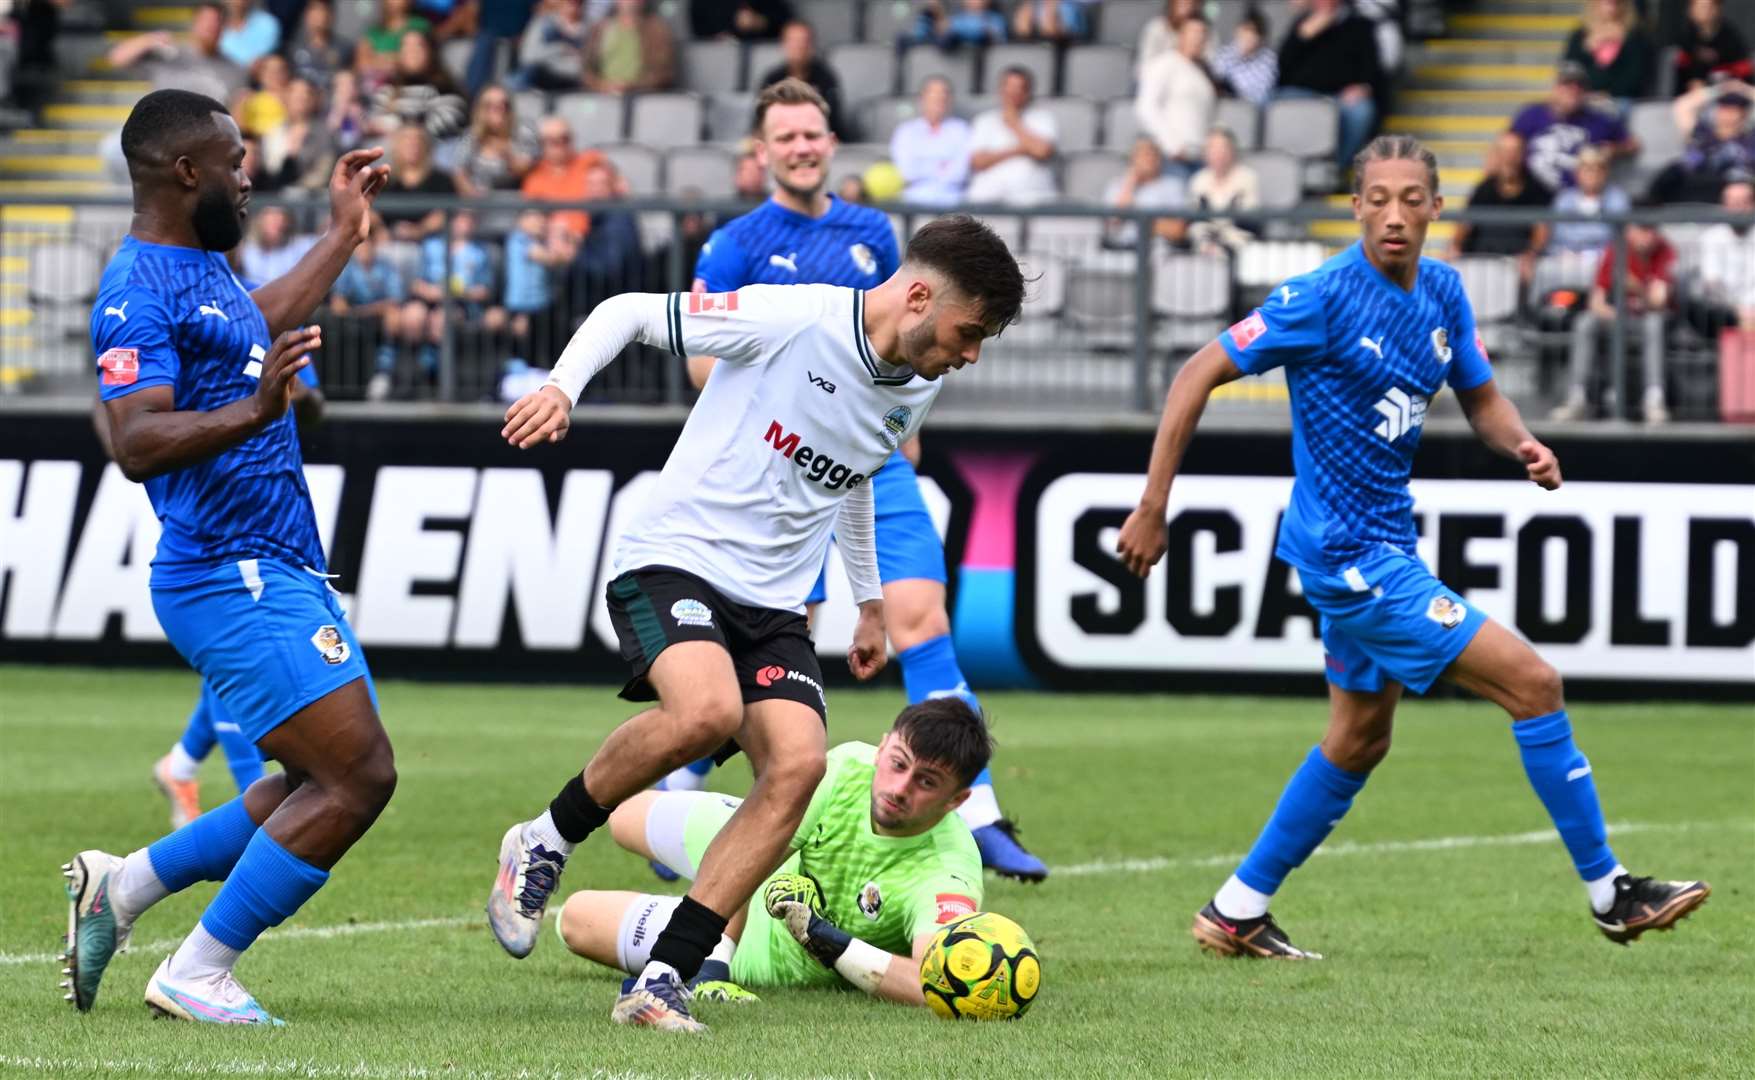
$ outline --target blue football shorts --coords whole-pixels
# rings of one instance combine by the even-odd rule
[[[1437,579],[1417,557],[1385,543],[1368,556],[1333,573],[1299,570],[1304,594],[1320,616],[1328,681],[1346,690],[1376,692],[1390,679],[1417,693],[1424,693],[1472,640],[1487,616]]]
[[[942,543],[921,494],[917,474],[911,462],[898,451],[893,454],[873,478],[875,541],[881,583],[912,579],[926,579],[942,583],[946,581],[945,557]],[[819,576],[807,601],[812,606],[826,600],[826,566]]]
[[[264,558],[223,564],[184,584],[151,586],[154,610],[170,642],[208,684],[247,739],[253,744],[296,712],[356,679],[365,678],[375,706],[376,698],[362,650],[328,581],[313,571]]]

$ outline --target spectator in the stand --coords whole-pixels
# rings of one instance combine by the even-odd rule
[[[1356,154],[1369,138],[1377,123],[1376,89],[1383,77],[1374,27],[1369,21],[1356,15],[1340,0],[1310,0],[1307,13],[1297,20],[1285,36],[1278,55],[1280,97],[1326,97],[1335,101],[1339,114],[1336,161],[1343,174],[1351,165]]]
[[[1089,37],[1091,29],[1089,9],[1096,6],[1094,0],[1022,0],[1015,8],[1012,23],[1013,39],[1023,41],[1046,41],[1058,43],[1068,43],[1082,41]]]
[[[1626,103],[1645,95],[1651,86],[1656,60],[1656,49],[1650,38],[1638,24],[1639,19],[1631,0],[1585,0],[1582,24],[1569,38],[1562,55],[1562,61],[1576,63],[1583,69],[1589,90],[1616,100],[1618,110],[1624,112]]]
[[[646,0],[616,0],[614,13],[591,26],[583,50],[584,84],[590,91],[618,94],[663,90],[674,86],[676,75],[676,45],[671,27],[665,19],[646,10]]]
[[[1028,68],[1010,67],[1001,74],[998,107],[979,114],[972,125],[970,167],[972,175],[966,194],[970,202],[1027,205],[1047,201],[1059,195],[1052,161],[1057,151],[1058,129],[1053,113],[1032,104],[1034,78]]]
[[[435,167],[430,137],[423,126],[411,124],[398,129],[391,138],[391,172],[383,192],[384,196],[421,195],[432,197],[455,196],[456,188],[450,177]],[[445,224],[443,210],[432,210],[383,208],[380,212],[394,239],[401,241],[422,241],[441,230]]]
[[[478,0],[414,0],[414,11],[432,24],[430,34],[434,41],[442,42],[473,34],[478,10]],[[504,0],[488,0],[489,7]]]
[[[1755,66],[1749,46],[1735,25],[1724,19],[1722,0],[1689,0],[1687,15],[1675,42],[1676,90],[1679,95],[1724,79],[1755,80]]]
[[[1674,111],[1679,128],[1690,133],[1682,156],[1663,170],[1652,182],[1652,195],[1661,201],[1717,203],[1728,174],[1755,170],[1755,128],[1751,124],[1751,95],[1755,89],[1735,80],[1715,86],[1700,88],[1675,100]]]
[[[411,293],[429,307],[429,336],[442,339],[442,329],[447,315],[453,311],[465,322],[494,332],[506,326],[506,310],[493,302],[494,270],[492,260],[485,246],[475,235],[476,220],[473,211],[458,211],[451,218],[448,235],[434,234],[422,243],[420,272],[411,285]]]
[[[335,73],[330,83],[329,106],[324,119],[325,126],[333,137],[338,151],[345,152],[357,146],[365,136],[368,117],[364,102],[360,94],[358,76],[350,69],[342,69]]]
[[[476,100],[470,127],[458,143],[455,157],[457,166],[452,177],[462,195],[474,197],[500,190],[516,190],[541,151],[535,132],[516,117],[513,97],[503,86],[488,85]]]
[[[836,195],[841,201],[856,205],[870,205],[870,200],[863,178],[858,174],[848,174],[842,178],[836,189]]]
[[[1739,220],[1714,224],[1702,233],[1699,244],[1699,270],[1695,285],[1684,312],[1695,329],[1712,339],[1728,328],[1737,328],[1747,334],[1755,334],[1755,227],[1755,173],[1743,172],[1730,177],[1722,190],[1721,207]]]
[[[588,308],[604,297],[643,288],[643,257],[636,216],[626,209],[602,208],[592,214],[589,229],[578,249],[573,265],[575,279],[574,298],[580,298],[579,286],[583,287],[583,304]],[[615,171],[607,160],[599,160],[585,171],[585,199],[594,203],[609,203],[621,199]]]
[[[740,143],[734,174],[733,195],[737,200],[749,202],[760,202],[768,199],[768,173],[755,149],[755,140],[747,138]]]
[[[1201,16],[1189,16],[1179,28],[1176,48],[1153,59],[1139,72],[1139,88],[1135,100],[1135,115],[1140,129],[1156,141],[1172,172],[1185,179],[1199,166],[1216,99],[1216,90],[1202,60],[1208,37],[1208,24]]]
[[[795,17],[793,5],[787,0],[690,0],[690,23],[695,38],[734,38],[747,41],[772,40],[779,36],[782,27]]]
[[[167,31],[155,31],[125,39],[110,50],[107,57],[110,67],[118,70],[144,63],[154,89],[176,88],[201,93],[228,104],[247,85],[248,77],[244,69],[220,53],[224,16],[217,2],[197,5],[193,15],[187,44],[181,43]]]
[[[255,64],[255,89],[242,92],[231,103],[232,112],[241,130],[245,133],[262,137],[287,123],[289,92],[292,78],[290,65],[285,58],[276,54],[269,54]]]
[[[274,52],[280,43],[281,29],[279,22],[268,12],[257,10],[254,0],[225,0],[225,17],[220,46],[221,53],[240,66],[248,69],[260,59]]]
[[[1587,147],[1599,146],[1615,157],[1635,154],[1639,146],[1618,116],[1596,109],[1585,101],[1585,73],[1576,63],[1561,63],[1549,101],[1530,104],[1517,113],[1510,128],[1525,140],[1525,167],[1542,185],[1556,191],[1571,185],[1579,153]]]
[[[333,10],[329,0],[311,0],[303,12],[299,31],[286,51],[296,76],[306,79],[318,86],[326,86],[335,74],[349,67],[353,57],[352,46],[335,38],[333,28]]]
[[[948,50],[967,46],[976,47],[1006,42],[1008,29],[1004,14],[996,9],[993,0],[955,0],[956,8],[951,10],[952,0],[925,0],[910,32],[904,39],[904,43],[933,44]]]
[[[1664,346],[1667,325],[1674,312],[1676,252],[1653,225],[1629,223],[1623,231],[1627,274],[1624,297],[1619,307],[1614,304],[1613,284],[1618,252],[1613,247],[1603,251],[1585,309],[1575,318],[1572,328],[1568,389],[1564,401],[1552,412],[1555,420],[1578,420],[1589,416],[1589,385],[1601,353],[1602,337],[1618,319],[1638,319],[1643,367],[1642,417],[1649,424],[1665,423],[1669,418],[1665,391]]]
[[[575,149],[572,131],[565,120],[554,116],[544,117],[539,126],[541,154],[522,180],[521,190],[526,199],[553,202],[579,202],[585,199],[587,171],[606,160],[599,150],[580,152]],[[590,227],[590,218],[583,210],[557,210],[553,217],[577,239],[583,239]]]
[[[1598,216],[1626,212],[1632,204],[1624,189],[1609,182],[1609,155],[1601,147],[1588,147],[1579,154],[1575,185],[1563,189],[1556,196],[1552,206],[1557,214],[1588,215]],[[1609,245],[1614,233],[1614,227],[1603,221],[1556,221],[1551,230],[1550,246],[1555,252],[1575,254],[1588,253],[1591,258]]]
[[[1272,97],[1278,83],[1279,69],[1277,53],[1268,44],[1270,29],[1264,16],[1251,7],[1235,29],[1232,41],[1217,50],[1212,63],[1212,73],[1221,89],[1258,107],[1264,106]]]
[[[547,313],[553,301],[555,282],[577,255],[578,241],[563,224],[553,221],[538,211],[528,210],[520,214],[516,228],[506,239],[505,286],[502,302],[510,317],[510,329],[516,343],[522,347],[521,355],[550,356],[556,354]]]
[[[242,246],[241,257],[244,278],[259,282],[275,281],[287,274],[314,245],[317,238],[309,235],[295,235],[293,219],[289,211],[282,207],[269,206],[254,215],[249,240]]]
[[[855,132],[846,111],[842,108],[839,78],[827,62],[818,55],[813,28],[803,20],[793,20],[786,24],[780,34],[781,63],[769,69],[755,87],[756,93],[787,78],[798,78],[815,88],[829,106],[830,129],[843,142],[854,142]]]
[[[463,128],[467,115],[467,104],[451,77],[439,62],[433,43],[424,32],[410,31],[404,34],[393,73],[373,95],[369,127],[373,133],[382,135],[408,125],[424,126],[434,140],[442,142],[456,137]]]
[[[537,0],[492,0],[481,7],[473,46],[465,75],[465,91],[472,101],[495,76],[497,58],[503,46],[509,47],[520,38],[531,21]]]
[[[896,127],[890,141],[890,156],[904,180],[903,201],[917,204],[948,207],[961,202],[969,179],[970,124],[951,114],[952,90],[949,80],[938,75],[923,81],[918,98],[918,115]]]
[[[329,301],[330,312],[343,320],[342,340],[357,340],[371,330],[376,330],[377,351],[374,372],[367,386],[367,397],[373,401],[388,397],[398,344],[417,345],[425,324],[406,331],[401,320],[402,306],[407,294],[406,284],[395,266],[383,254],[387,231],[380,222],[375,222],[367,240],[356,247],[350,261],[336,280]]]
[[[1469,196],[1469,208],[1497,208],[1516,207],[1542,211],[1553,204],[1555,194],[1530,175],[1524,164],[1525,150],[1523,138],[1514,132],[1508,131],[1499,135],[1488,151],[1484,176]],[[1532,280],[1537,259],[1547,244],[1549,229],[1546,223],[1538,221],[1525,224],[1499,223],[1475,224],[1465,220],[1457,224],[1452,243],[1451,255],[1475,254],[1516,256],[1521,278],[1527,286]]]
[[[311,82],[299,77],[293,80],[287,91],[287,122],[263,136],[261,148],[266,172],[277,176],[284,186],[319,190],[325,187],[337,155],[335,139],[323,122],[321,93]]]
[[[265,167],[259,140],[253,136],[244,136],[242,140],[244,148],[244,155],[241,165],[243,171],[250,181],[252,189],[259,194],[269,194],[279,191],[282,185],[278,176],[268,173]]]
[[[1259,177],[1252,168],[1237,161],[1237,145],[1234,133],[1222,125],[1216,125],[1206,139],[1205,165],[1189,182],[1190,205],[1211,212],[1256,210],[1261,204]],[[1234,256],[1254,238],[1254,227],[1240,225],[1223,217],[1192,223],[1189,228],[1188,240],[1199,251],[1210,254],[1224,252]]]
[[[432,25],[427,19],[412,12],[410,0],[379,0],[379,18],[377,23],[368,29],[356,46],[354,69],[361,79],[363,92],[371,93],[395,72],[403,37],[408,32],[429,33]]]
[[[1143,27],[1135,56],[1136,70],[1144,67],[1147,62],[1176,47],[1177,33],[1182,21],[1192,15],[1201,13],[1202,5],[1201,0],[1165,0],[1164,13],[1152,17]]]
[[[541,7],[524,32],[518,52],[520,67],[507,81],[513,89],[576,90],[583,86],[583,46],[589,30],[582,14],[580,0],[544,0]]]
[[[1104,206],[1127,210],[1175,210],[1187,206],[1187,187],[1181,176],[1165,173],[1163,155],[1151,137],[1141,136],[1135,140],[1127,169],[1107,185],[1103,198]],[[1105,220],[1104,247],[1131,249],[1137,245],[1139,237],[1138,222],[1131,218],[1111,218]],[[1180,245],[1186,238],[1187,224],[1170,216],[1151,220],[1151,234],[1173,245]]]

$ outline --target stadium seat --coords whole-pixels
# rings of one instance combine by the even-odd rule
[[[901,85],[903,93],[914,94],[928,76],[941,76],[949,80],[954,98],[976,92],[976,54],[972,51],[946,52],[932,45],[916,45],[907,49],[903,56]]]
[[[1070,261],[1082,260],[1100,251],[1103,232],[1103,218],[1095,216],[1061,216],[1050,213],[1040,216],[1031,216],[1026,223],[1028,245],[1031,249],[1050,252]]]
[[[630,194],[636,197],[654,196],[665,190],[662,182],[663,162],[659,153],[648,146],[637,143],[620,143],[598,147],[609,158],[628,185]]]
[[[1101,205],[1107,186],[1127,170],[1127,155],[1111,151],[1086,151],[1066,156],[1063,167],[1062,191],[1068,199]]]
[[[678,65],[680,89],[706,94],[734,91],[743,87],[743,65],[742,46],[738,41],[682,41]]]
[[[1101,43],[1133,47],[1137,46],[1145,25],[1154,17],[1163,13],[1165,5],[1157,0],[1105,0],[1098,11],[1098,28],[1096,40]]]
[[[1600,262],[1600,251],[1570,252],[1572,251],[1547,253],[1537,260],[1531,287],[1531,302],[1539,302],[1541,298],[1556,290],[1570,290],[1583,295],[1588,293],[1595,279]]]
[[[1138,310],[1136,301],[1137,257],[1131,252],[1094,252],[1071,263],[1068,269],[1063,319],[1083,343],[1100,348],[1123,348],[1131,345],[1138,330]]]
[[[689,12],[690,0],[659,0],[650,7],[671,26],[675,40],[681,42],[690,40],[694,37]]]
[[[736,166],[736,156],[730,152],[716,147],[677,147],[666,154],[664,192],[674,197],[682,194],[685,190],[692,189],[709,198],[725,197],[732,191]]]
[[[1020,251],[1023,241],[1024,219],[1021,215],[997,214],[984,216],[980,219],[999,236],[1014,253]],[[926,223],[924,219],[919,224]]]
[[[748,47],[745,81],[740,85],[754,93],[761,89],[761,81],[770,70],[783,62],[783,57],[778,42],[752,42]]]
[[[1039,98],[1035,104],[1047,110],[1055,117],[1057,128],[1057,149],[1062,155],[1095,149],[1098,144],[1098,109],[1095,103],[1082,98]]]
[[[550,110],[547,94],[539,90],[526,90],[517,92],[512,95],[512,105],[515,122],[534,128],[541,118],[549,114]]]
[[[754,109],[754,94],[742,92],[710,94],[706,102],[706,119],[708,138],[713,141],[729,143],[738,141],[750,133]]]
[[[1334,101],[1324,98],[1286,98],[1269,101],[1264,111],[1262,142],[1265,146],[1305,159],[1330,159],[1337,149],[1338,111]]]
[[[30,250],[27,283],[27,293],[33,315],[31,326],[44,337],[67,335],[87,329],[91,320],[91,307],[104,271],[104,262],[96,248],[82,242],[58,240],[33,246]]]
[[[1072,47],[1066,52],[1061,93],[1100,101],[1131,96],[1134,89],[1134,63],[1132,49],[1119,45],[1081,45]]]
[[[1229,128],[1235,136],[1240,151],[1250,151],[1260,146],[1260,129],[1261,117],[1260,110],[1252,103],[1244,99],[1227,97],[1217,100],[1213,123]]]
[[[1247,243],[1237,255],[1234,271],[1235,279],[1240,286],[1252,288],[1271,288],[1291,277],[1308,272],[1321,265],[1327,256],[1322,244],[1312,241],[1280,241],[1264,240]]]
[[[896,92],[896,55],[894,47],[886,43],[838,46],[828,51],[828,61],[840,80],[844,101],[855,101]]]
[[[336,40],[346,42],[357,41],[376,20],[378,3],[374,0],[332,0],[332,33]]]
[[[1027,292],[1023,313],[1025,318],[1038,318],[1044,316],[1058,316],[1064,308],[1066,296],[1067,266],[1061,258],[1053,253],[1034,250],[1016,251],[1021,265],[1027,274],[1040,275]],[[988,224],[993,225],[997,222],[990,218]],[[1020,219],[1010,218],[1014,223]],[[1014,242],[1008,239],[1008,246]]]
[[[811,24],[814,30],[819,47],[824,49],[838,45],[857,43],[859,39],[859,0],[805,0],[797,6],[798,17]]]
[[[880,97],[861,102],[854,110],[859,129],[867,141],[876,144],[888,145],[895,128],[919,114],[914,99],[906,97]]]
[[[864,6],[863,40],[868,43],[893,48],[899,37],[912,32],[916,17],[911,0],[867,0]]]
[[[1111,100],[1104,105],[1104,128],[1102,145],[1110,149],[1126,151],[1131,147],[1139,133],[1137,118],[1134,109],[1134,99],[1130,97]]]
[[[982,113],[999,108],[999,102],[996,95],[972,94],[953,99],[952,110],[954,114],[971,121]]]
[[[986,93],[997,93],[1000,76],[1009,67],[1022,67],[1031,72],[1035,94],[1039,97],[1047,97],[1059,92],[1055,76],[1056,65],[1054,47],[1046,43],[1015,43],[994,45],[987,48],[982,64],[982,86]]]
[[[1161,347],[1178,348],[1203,344],[1219,332],[1228,316],[1231,300],[1231,278],[1228,258],[1220,255],[1176,253],[1155,261],[1153,269],[1152,308],[1164,321],[1153,336]]]
[[[1670,100],[1646,100],[1633,103],[1627,119],[1628,132],[1639,141],[1640,148],[1636,164],[1642,173],[1655,173],[1680,156],[1686,144],[1685,134],[1678,129],[1673,117]]]
[[[583,148],[621,141],[624,133],[624,100],[616,95],[579,92],[558,95],[554,100],[552,112],[567,121],[573,132],[576,145]]]
[[[831,167],[830,182],[832,192],[847,176],[861,176],[871,165],[888,160],[888,146],[849,143],[841,145],[836,151]]]
[[[1452,264],[1459,274],[1478,326],[1483,327],[1513,319],[1518,315],[1520,282],[1516,257],[1500,255],[1464,255],[1456,258]]]
[[[1288,209],[1300,203],[1302,192],[1302,171],[1299,161],[1290,154],[1276,149],[1247,152],[1240,156],[1240,160],[1254,170],[1258,177],[1263,209]]]
[[[444,43],[440,49],[440,60],[444,69],[460,87],[466,85],[468,69],[474,46],[474,38],[467,37],[453,39]],[[512,41],[500,40],[496,46],[491,79],[497,81],[502,80],[510,67],[512,51]]]
[[[704,117],[703,103],[697,95],[683,93],[655,93],[634,96],[628,129],[630,140],[660,147],[696,145],[700,140]]]

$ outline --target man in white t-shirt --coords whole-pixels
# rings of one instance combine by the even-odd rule
[[[688,1012],[685,989],[738,910],[779,863],[826,765],[826,701],[803,610],[834,533],[861,611],[848,664],[857,678],[871,678],[886,662],[882,596],[876,561],[870,478],[922,424],[946,373],[977,361],[982,343],[1016,318],[1022,303],[1023,277],[1003,241],[973,217],[953,215],[931,222],[912,238],[897,273],[868,291],[822,285],[752,285],[731,293],[623,294],[600,303],[568,343],[545,386],[511,406],[501,435],[522,450],[562,439],[586,381],[635,341],[719,360],[645,506],[622,532],[607,600],[622,652],[633,672],[622,696],[659,704],[622,724],[536,819],[511,826],[502,841],[500,874],[488,902],[489,923],[503,947],[518,958],[529,954],[541,929],[544,908],[574,847],[607,821],[612,809],[678,767],[708,755],[750,754],[756,783],[701,859],[694,883],[654,945],[651,959],[611,1012],[616,1022],[686,1031],[705,1030]]]
[[[1057,127],[1053,113],[1032,104],[1033,78],[1027,67],[1008,67],[1001,76],[999,93],[1000,107],[980,114],[974,121],[970,141],[970,170],[973,175],[967,189],[967,200],[973,203],[1005,203],[1028,205],[1053,199],[1059,195],[1051,162],[1056,153]]]

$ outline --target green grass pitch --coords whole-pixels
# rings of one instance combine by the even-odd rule
[[[289,1027],[276,1031],[199,1028],[152,1021],[140,1000],[145,978],[196,918],[214,887],[202,885],[146,914],[89,1016],[62,1004],[54,960],[66,919],[57,866],[87,845],[123,852],[158,837],[166,817],[148,770],[179,732],[197,686],[191,674],[0,667],[0,1074],[22,1076],[406,1077],[679,1075],[882,1076],[1755,1076],[1755,711],[1746,706],[1587,704],[1573,714],[1625,863],[1637,872],[1711,879],[1714,898],[1675,933],[1650,935],[1627,949],[1608,944],[1589,923],[1582,891],[1521,772],[1514,742],[1490,705],[1458,701],[1405,703],[1395,749],[1325,850],[1289,881],[1275,910],[1296,941],[1329,957],[1300,965],[1217,960],[1196,950],[1187,925],[1255,835],[1286,778],[1323,727],[1320,700],[994,694],[1000,797],[1056,873],[1042,888],[989,879],[986,906],[1015,918],[1033,934],[1044,960],[1044,990],[1019,1024],[957,1025],[849,992],[769,992],[758,1007],[702,1006],[713,1034],[697,1039],[613,1028],[607,1019],[617,976],[568,955],[551,935],[522,963],[501,954],[480,916],[505,825],[535,813],[627,708],[607,688],[383,684],[385,718],[397,746],[401,785],[386,814],[308,907],[246,956],[240,977]],[[645,865],[596,837],[577,854],[562,887],[658,888]],[[831,739],[875,738],[901,703],[898,692],[836,692]],[[217,754],[202,774],[209,807],[232,794]],[[733,764],[717,783],[740,788],[748,769]]]

